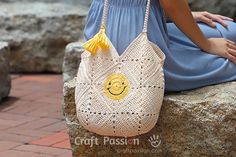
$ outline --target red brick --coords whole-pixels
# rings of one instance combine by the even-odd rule
[[[13,150],[7,150],[9,151],[2,152],[0,155],[0,157],[53,157],[55,156],[45,154],[41,154],[32,152],[21,151]]]
[[[32,129],[28,128],[29,129],[19,128],[11,128],[6,130],[5,131],[5,132],[10,133],[16,134],[18,135],[22,135],[35,137],[39,138],[47,136],[53,134],[52,132],[40,130],[37,129],[37,130]]]
[[[11,128],[10,126],[6,126],[0,125],[0,131],[5,130]]]
[[[54,93],[50,95],[50,96],[54,98],[61,99],[63,97],[63,93]]]
[[[61,107],[60,109],[52,112],[48,115],[47,116],[47,117],[54,118],[64,118],[63,113]]]
[[[17,85],[21,86],[21,85],[26,83],[28,82],[24,80],[20,80],[20,77],[13,79],[12,82],[12,87],[14,88],[19,86]]]
[[[19,102],[20,104],[21,101],[17,98],[9,97],[9,98],[2,102],[0,106],[1,113],[2,112],[3,112],[13,108],[18,105]],[[24,101],[21,103],[25,103],[25,101]]]
[[[34,106],[29,104],[25,104],[24,106],[17,106],[8,110],[7,111],[7,112],[12,113],[23,115],[34,110],[38,108],[38,106]]]
[[[54,75],[27,75],[29,76],[25,75],[24,76],[20,78],[20,80],[33,81],[42,82],[40,83],[49,82],[53,82],[55,79],[52,77],[50,77]]]
[[[63,116],[61,107],[63,94],[62,92],[63,86],[62,75],[12,75],[12,84],[11,97],[9,98],[0,105],[0,151],[1,149],[0,157],[18,157],[22,156],[27,157],[71,157],[71,150],[68,150],[69,144],[67,132],[65,124],[62,120]],[[47,147],[38,145],[31,146],[23,144],[32,141],[37,141],[51,138],[53,147],[51,146]],[[61,131],[56,134],[52,134],[53,132],[57,132]]]
[[[58,114],[61,114],[60,117],[62,117],[62,113],[62,108],[51,104],[43,104],[45,105],[41,107],[31,111],[27,113],[27,115],[34,116],[47,117],[51,117],[51,114],[56,115],[52,113],[58,112]]]
[[[33,145],[24,145],[14,148],[14,150],[23,151],[25,151],[37,153],[51,155],[59,155],[64,154],[68,152],[70,152],[70,150],[64,149],[55,148],[43,146]]]
[[[0,140],[1,141],[11,141],[15,142],[26,143],[30,141],[32,141],[36,139],[36,137],[27,136],[23,135],[20,135],[8,133],[1,133]]]
[[[20,115],[12,114],[13,113],[0,112],[0,130],[4,130],[9,129],[13,127],[15,127],[26,123],[30,121],[32,121],[36,119],[35,117],[28,117]]]
[[[20,145],[22,144],[20,143],[8,141],[0,141],[0,152],[2,152],[13,148]]]
[[[61,106],[63,102],[63,98],[62,97],[58,99],[58,98],[47,96],[48,97],[44,97],[35,101],[39,102],[46,103],[54,104],[58,106]]]
[[[33,144],[46,146],[50,146],[57,143],[61,142],[68,139],[69,138],[68,134],[62,132],[58,132],[60,133],[53,134],[49,136],[47,136],[43,138],[36,140],[35,140],[29,143]]]
[[[22,97],[21,99],[24,100],[28,100],[32,101],[43,98],[44,97],[46,97],[51,94],[51,92],[39,91],[35,91],[27,95]]]
[[[0,126],[7,126],[12,127],[17,126],[21,124],[25,123],[25,122],[21,120],[17,121],[13,120],[8,120],[0,119]]]
[[[6,110],[4,111],[7,111],[9,113],[14,113],[23,115],[30,112],[35,110],[44,106],[47,106],[48,104],[36,102],[25,101],[19,100],[22,102],[26,102],[24,103],[15,105],[13,108]]]
[[[67,133],[68,133],[68,129],[65,129],[60,132]]]
[[[20,87],[19,84],[17,88],[12,88],[9,95],[12,97],[22,97],[27,95],[33,92],[30,90],[21,90],[25,87]]]
[[[72,157],[72,151],[68,152],[58,156],[56,157]]]
[[[71,149],[71,147],[69,139],[66,140],[58,143],[57,143],[53,145],[52,146],[52,147],[63,148],[67,149]]]
[[[61,120],[49,118],[40,118],[40,119],[33,121],[27,123],[19,126],[21,128],[26,128],[26,129],[28,128],[33,129],[37,129],[51,125],[58,122],[59,121]]]
[[[50,87],[49,89],[48,84],[44,84],[36,82],[28,82],[28,83],[24,85],[24,89],[34,91],[35,92],[36,91],[40,91],[51,92]]]
[[[56,132],[66,129],[66,122],[65,121],[61,121],[61,122],[56,123],[52,125],[50,125],[46,127],[41,128],[40,130],[54,132]]]
[[[17,120],[19,120],[27,122],[30,121],[37,119],[36,118],[23,115],[15,114],[14,113],[0,112],[0,119],[11,120],[19,121]]]
[[[1,111],[4,112],[12,110],[18,107],[18,104],[22,104],[27,103],[29,102],[21,101],[20,100],[15,102],[14,102],[8,105],[5,105],[9,103],[8,102],[4,102],[4,104],[1,104],[5,106]]]
[[[28,104],[30,102],[28,101],[23,100],[19,99],[15,99],[17,100],[13,100],[5,101],[3,105],[6,107],[0,111],[4,112],[7,111],[8,111],[17,107],[21,107]]]

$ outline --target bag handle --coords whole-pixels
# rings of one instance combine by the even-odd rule
[[[99,48],[100,48],[105,52],[109,49],[110,45],[109,46],[109,41],[106,35],[106,24],[108,8],[108,0],[103,0],[105,1],[103,13],[102,22],[101,27],[98,33],[91,39],[85,43],[84,42],[83,47],[93,55],[95,55],[98,49]],[[147,0],[147,4],[145,14],[144,23],[142,32],[145,33],[147,33],[148,21],[149,17],[149,13],[151,0]]]
[[[143,28],[142,32],[147,33],[148,23],[149,16],[150,12],[150,1],[152,0],[146,0],[147,2],[146,8],[144,21]],[[105,29],[106,27],[106,23],[108,11],[108,1],[110,0],[103,0],[105,1],[104,5],[103,14],[102,20],[101,29]]]

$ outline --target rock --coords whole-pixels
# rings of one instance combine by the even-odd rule
[[[223,0],[225,1],[219,0],[210,1],[202,0],[189,0],[190,5],[193,10],[202,11],[208,11],[210,12],[219,14],[227,16],[234,18],[236,18],[236,1],[234,0]]]
[[[76,5],[80,5],[87,6],[87,7],[91,4],[92,0],[85,0],[87,1],[83,0],[69,0],[65,1],[61,0],[21,0],[21,2],[25,3],[29,2],[33,2],[37,1],[39,2],[54,3],[58,3],[58,2]],[[10,3],[18,2],[18,0],[1,0],[1,2],[5,2]]]
[[[8,96],[10,91],[11,85],[10,71],[9,64],[9,51],[8,44],[5,42],[0,42],[0,103],[2,99]]]
[[[149,133],[128,139],[128,141],[138,139],[140,143],[136,146],[132,142],[127,145],[113,145],[109,143],[104,144],[104,137],[98,135],[87,131],[79,124],[76,115],[76,109],[74,97],[75,83],[75,78],[64,84],[64,114],[66,118],[74,157],[80,156],[81,157],[101,157],[105,156],[118,157],[124,152],[123,156],[141,157],[146,156],[151,157],[155,156],[182,157],[194,156],[195,157],[211,157],[215,156],[228,157],[235,157],[236,153],[236,89],[236,82],[232,82],[206,87],[200,89],[171,94],[165,96],[159,119],[157,125]],[[147,140],[154,135],[159,135],[159,139],[157,143],[161,140],[161,144],[156,148]],[[97,138],[98,144],[91,147],[85,143],[80,143],[85,136],[88,140],[94,138],[93,141]],[[141,153],[128,153],[133,151],[134,152],[141,151]],[[108,138],[112,141],[112,136]],[[121,140],[121,138],[117,138],[116,139]]]
[[[81,58],[80,59],[81,54],[84,50],[82,46],[82,42],[73,42],[75,43],[68,44],[66,47],[64,58],[63,65],[63,78],[64,82],[67,82],[71,80],[76,76]]]
[[[13,2],[11,3],[0,3],[0,40],[7,41],[9,44],[11,50],[10,57],[11,72],[45,72],[45,71],[58,73],[62,72],[62,65],[65,47],[68,43],[83,39],[83,29],[88,8],[81,5],[71,5],[74,3],[59,3],[31,2]]]

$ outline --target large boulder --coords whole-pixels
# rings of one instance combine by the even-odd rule
[[[126,140],[121,138],[105,137],[92,133],[86,130],[81,126],[76,117],[75,92],[75,78],[64,84],[64,103],[63,107],[69,131],[71,146],[72,144],[73,157],[102,157],[106,156],[113,157],[127,156],[138,157],[152,157],[156,156],[165,157],[187,157],[191,156],[198,157],[213,157],[217,156],[224,157],[235,157],[236,155],[236,82],[232,82],[203,88],[195,90],[178,93],[165,96],[159,119],[155,127],[148,133],[137,137],[127,138],[127,143],[120,144],[116,141]],[[153,139],[151,144],[149,139]]]
[[[40,2],[53,3],[57,3],[59,2],[76,5],[82,5],[86,7],[89,7],[90,3],[91,5],[92,0],[68,0],[64,1],[60,0],[21,0],[22,3],[33,2],[37,1]],[[11,3],[17,2],[20,0],[0,0],[0,2]]]
[[[10,91],[11,85],[10,71],[9,64],[9,51],[8,44],[5,42],[0,42],[0,103],[2,99],[8,96]]]
[[[79,42],[77,42],[71,43],[66,46],[64,58],[63,65],[63,78],[64,82],[67,82],[71,80],[76,76],[80,61],[81,61],[81,55],[84,50],[85,49],[81,46],[83,41]]]
[[[82,5],[74,5],[74,3],[60,3],[32,2],[28,1],[22,2],[10,0],[11,3],[6,3],[0,2],[0,40],[7,41],[11,49],[10,60],[11,72],[42,72],[46,71],[59,73],[62,72],[62,64],[65,46],[70,42],[79,40],[83,38],[83,30],[86,16],[88,9]]]
[[[209,11],[209,12],[221,14],[227,16],[234,18],[236,18],[236,1],[234,0],[209,0],[211,1],[203,0],[189,0],[190,6],[193,10],[200,11]]]

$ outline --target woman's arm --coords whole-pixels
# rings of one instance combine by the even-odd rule
[[[236,63],[236,46],[234,42],[221,38],[213,38],[207,39],[202,32],[195,21],[192,14],[190,9],[186,0],[178,0],[178,2],[175,0],[160,0],[162,6],[166,13],[173,22],[178,26],[180,30],[184,33],[197,45],[202,49],[207,52],[227,58]]]
[[[161,3],[163,8],[168,16],[189,38],[201,48],[204,50],[208,50],[209,48],[209,43],[208,41],[203,34],[200,29],[197,25],[194,19],[190,9],[187,2],[184,0],[177,0],[179,1],[173,0],[161,0]]]

